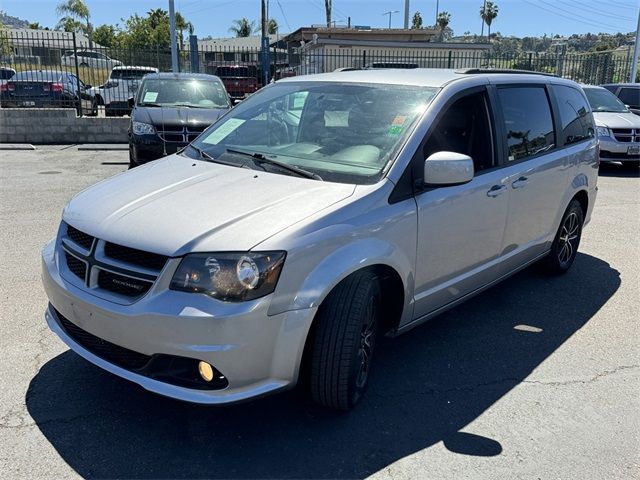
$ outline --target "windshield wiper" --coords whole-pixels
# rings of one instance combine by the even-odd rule
[[[179,107],[198,108],[215,108],[217,107],[204,106],[191,104],[189,103],[174,103],[176,104],[172,104],[171,107]]]
[[[240,164],[217,159],[213,157],[202,149],[192,144],[188,146],[193,149],[199,154],[202,159],[215,163],[217,163],[229,166],[238,167],[243,167],[247,164]]]
[[[323,181],[322,177],[317,174],[301,168],[267,157],[263,154],[255,152],[254,153],[238,150],[227,148],[226,152],[248,156],[252,158],[254,162],[260,165],[263,164],[270,164],[302,177]]]

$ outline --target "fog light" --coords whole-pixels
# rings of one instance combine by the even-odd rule
[[[212,366],[206,362],[202,361],[200,361],[198,365],[198,369],[201,377],[206,381],[209,382],[213,380],[214,376],[214,371]]]

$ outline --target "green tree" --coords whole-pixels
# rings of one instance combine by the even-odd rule
[[[250,21],[246,18],[241,18],[241,19],[233,21],[233,25],[229,29],[230,32],[235,34],[237,38],[238,37],[249,37],[256,29],[255,25],[255,21]]]
[[[480,8],[480,15],[483,21],[488,27],[488,36],[489,42],[491,35],[491,25],[493,21],[498,15],[498,11],[499,11],[498,7],[495,3],[491,1],[487,1],[485,5]]]
[[[190,32],[193,32],[193,25],[188,21],[184,18],[180,12],[176,12],[175,17],[176,30],[178,34],[178,39],[181,51],[184,47],[184,31],[187,30]]]
[[[104,24],[96,27],[93,33],[93,41],[102,46],[107,47],[118,47],[120,42],[119,33],[117,26],[110,25]]]
[[[13,46],[6,30],[5,26],[0,22],[0,55],[5,56],[3,55],[8,55],[12,54],[13,50]]]
[[[27,26],[28,29],[33,29],[37,30],[42,29],[44,28],[38,23],[40,22],[29,22]]]
[[[451,19],[451,15],[445,11],[441,11],[438,15],[436,22],[437,27],[440,31],[439,38],[441,42],[444,38],[445,34],[445,30],[446,30],[449,24]]]
[[[89,43],[89,48],[93,48],[93,27],[90,21],[90,11],[84,0],[65,0],[56,6],[56,12],[61,18],[59,19],[58,28],[62,28],[66,31],[81,31],[87,36]]]
[[[278,30],[278,24],[276,20],[272,18],[272,19],[269,20],[268,25],[268,34],[276,34]]]
[[[411,29],[422,29],[423,27],[423,20],[420,12],[416,11],[413,16],[412,18],[412,22]]]

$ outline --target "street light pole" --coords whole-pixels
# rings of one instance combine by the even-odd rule
[[[175,15],[174,0],[169,0],[169,9],[170,31],[171,52],[172,72],[177,73],[178,71],[178,64],[177,47],[176,36]]]
[[[391,29],[391,18],[392,14],[397,13],[399,13],[399,10],[390,11],[392,10],[382,13],[382,15],[388,15],[389,17],[388,28]]]
[[[261,16],[262,14],[261,23],[262,36],[261,43],[261,55],[262,75],[263,85],[266,86],[269,81],[269,60],[268,56],[269,52],[268,21],[267,6],[267,0],[261,0]]]

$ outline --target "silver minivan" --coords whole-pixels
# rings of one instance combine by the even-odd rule
[[[584,225],[589,221],[597,193],[598,147],[591,110],[582,89],[574,82],[544,75],[472,69],[464,70],[411,69],[351,71],[284,79],[266,87],[224,115],[180,153],[108,179],[76,195],[64,209],[57,237],[43,249],[43,281],[50,303],[45,315],[49,326],[74,351],[96,365],[162,395],[203,404],[228,404],[304,384],[315,401],[330,408],[349,409],[360,399],[366,387],[378,338],[405,332],[537,261],[550,274],[566,273],[574,261]]]

